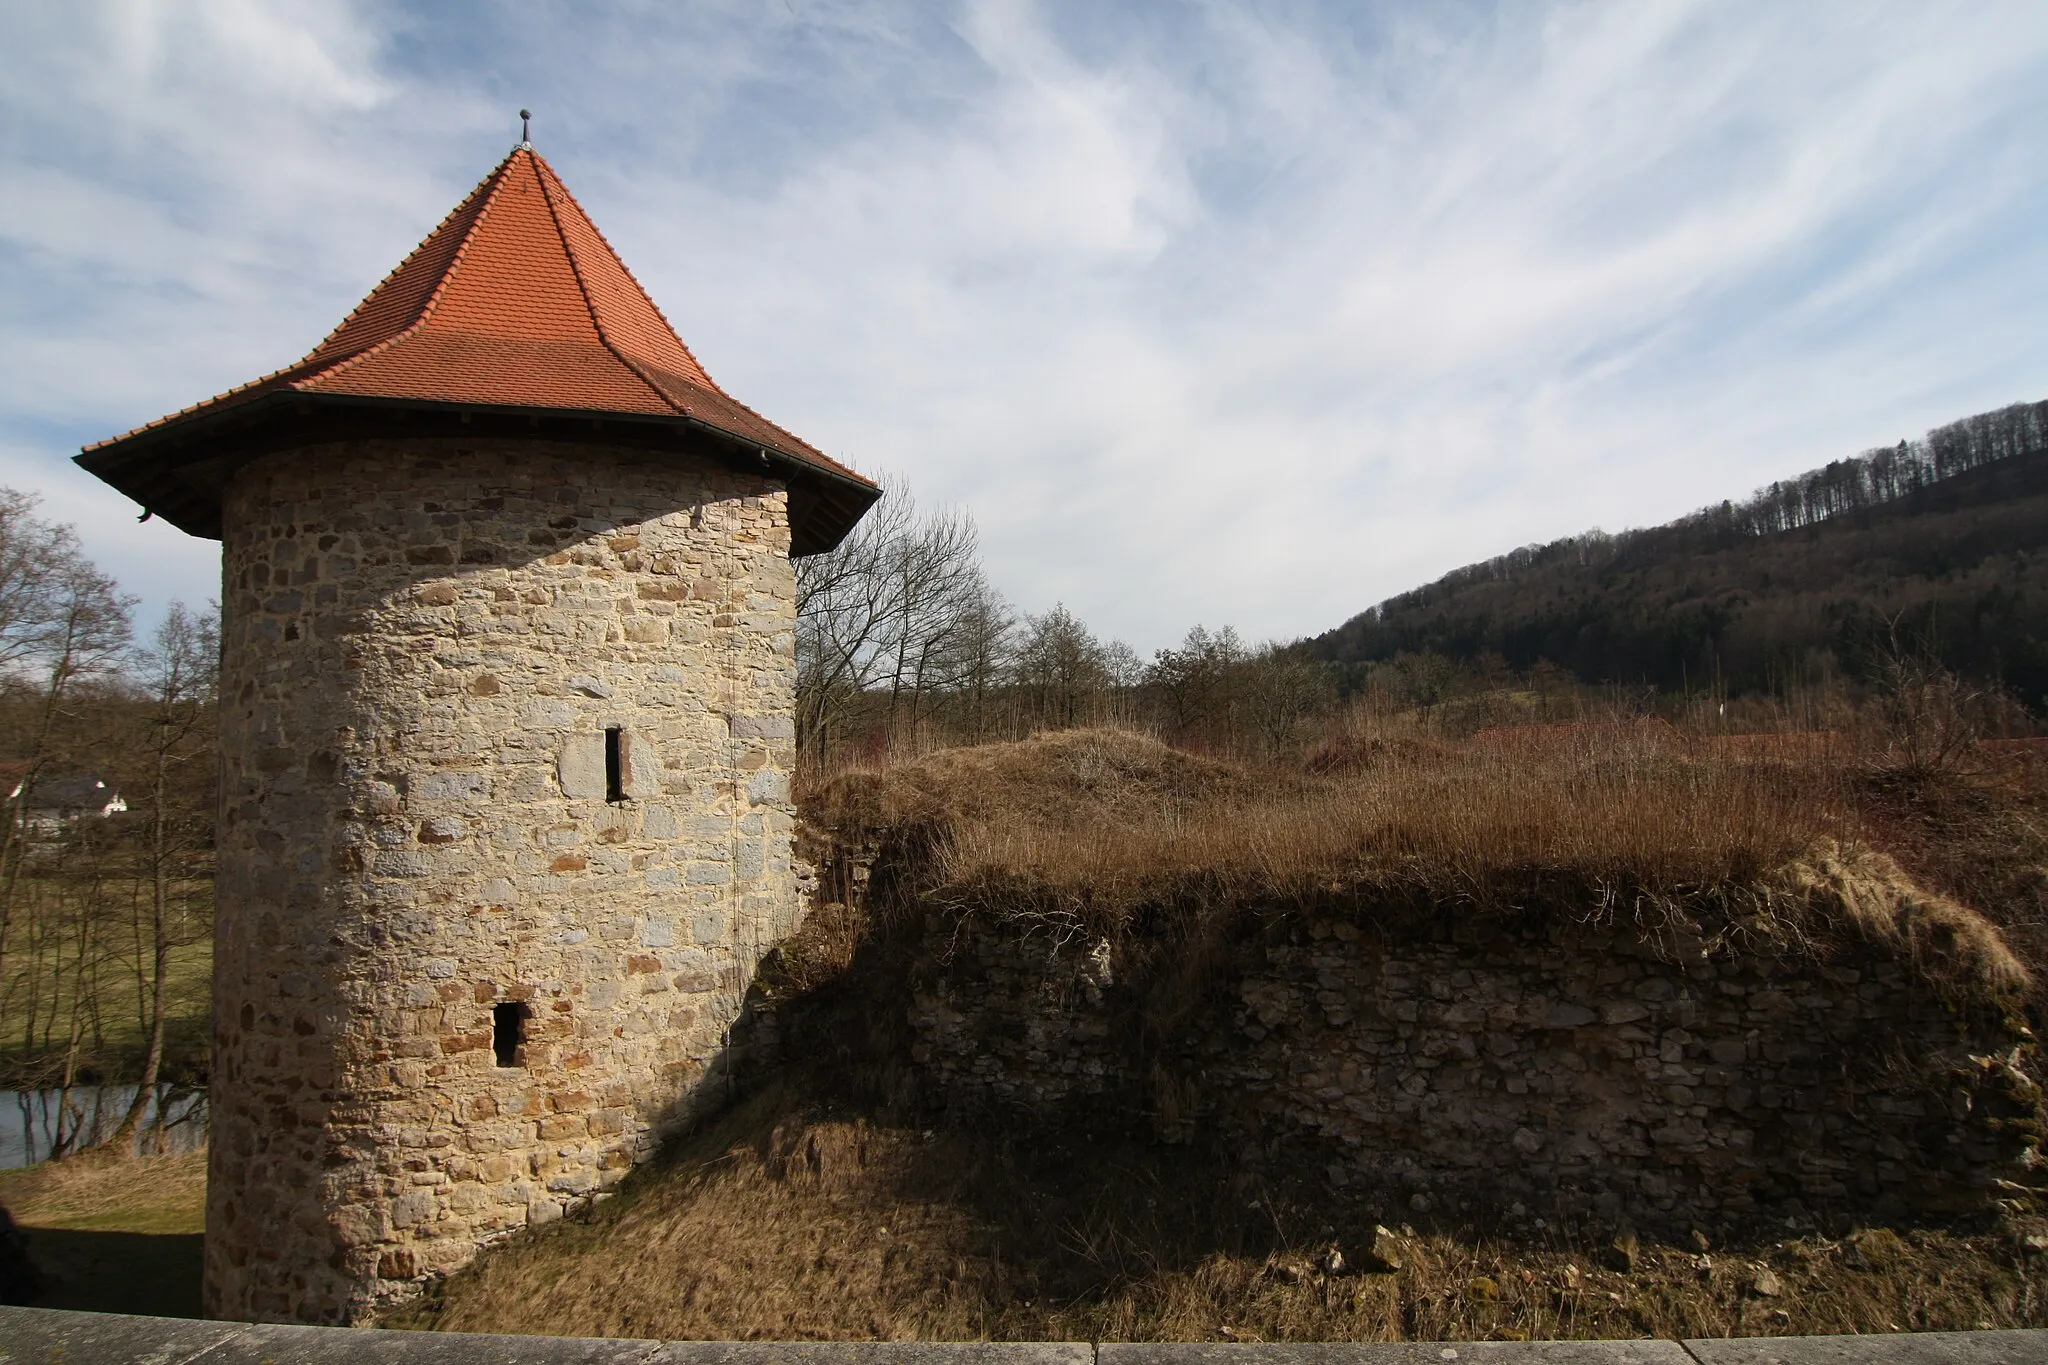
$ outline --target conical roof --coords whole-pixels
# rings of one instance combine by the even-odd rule
[[[830,548],[880,494],[875,485],[729,396],[715,384],[546,161],[522,143],[325,339],[299,363],[119,437],[85,448],[78,463],[192,534],[219,536],[219,492],[238,456],[250,456],[319,427],[365,423],[365,408],[381,408],[378,430],[391,431],[394,410],[424,424],[522,416],[521,430],[589,430],[594,418],[606,433],[769,467],[790,481],[795,552]]]

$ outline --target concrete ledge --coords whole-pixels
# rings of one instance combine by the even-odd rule
[[[1104,1344],[1096,1349],[1100,1365],[1445,1365],[1616,1365],[1693,1365],[1693,1360],[1677,1342],[1647,1339],[1620,1341],[1457,1342],[1278,1344],[1194,1344],[1160,1343]]]
[[[673,1342],[662,1346],[649,1360],[649,1365],[1094,1365],[1096,1352],[1089,1343],[973,1342],[963,1343],[803,1342],[781,1343]]]
[[[1445,1365],[1848,1365],[2048,1365],[2048,1330],[1711,1340],[1272,1344],[1142,1343],[1093,1346],[1087,1343],[733,1343],[504,1336],[225,1323],[0,1306],[0,1365],[444,1365]]]
[[[325,1327],[242,1324],[0,1306],[0,1365],[359,1365],[445,1365],[639,1365],[661,1349],[660,1342],[361,1330]]]
[[[1687,1340],[1686,1347],[1702,1365],[1848,1365],[1853,1362],[1875,1365],[2027,1365],[2048,1360],[2048,1330],[2009,1330],[1947,1333],[1904,1333],[1879,1335]]]

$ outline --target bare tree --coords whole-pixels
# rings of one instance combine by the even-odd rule
[[[957,671],[954,685],[967,735],[977,741],[990,735],[996,695],[1008,676],[1014,652],[1017,614],[985,580],[962,604],[953,639]]]
[[[1056,727],[1069,727],[1082,723],[1088,701],[1111,684],[1105,647],[1063,604],[1057,604],[1049,612],[1025,618],[1015,664],[1015,679],[1030,701],[1037,721]]]
[[[1326,713],[1335,702],[1335,687],[1327,668],[1281,645],[1269,645],[1245,666],[1244,705],[1246,720],[1264,758],[1276,758],[1302,739],[1308,723]]]
[[[133,1151],[135,1136],[154,1098],[164,1056],[167,982],[171,950],[178,945],[172,910],[172,882],[190,876],[211,842],[211,784],[180,781],[195,769],[210,770],[218,676],[218,617],[214,609],[196,615],[175,602],[137,659],[136,680],[147,690],[148,702],[141,745],[148,803],[141,870],[148,883],[148,958],[135,963],[139,984],[146,984],[145,1059],[136,1095],[107,1145],[123,1156]]]
[[[18,758],[25,760],[24,773],[8,798],[5,831],[0,833],[0,992],[11,983],[9,954],[16,893],[24,855],[28,802],[52,755],[52,741],[65,706],[78,682],[104,672],[119,659],[130,638],[130,614],[135,601],[87,559],[71,527],[47,523],[36,516],[34,496],[0,488],[0,685],[34,692],[25,733],[14,738]],[[29,973],[30,991],[36,991],[39,976]]]
[[[979,567],[977,530],[968,515],[950,507],[924,513],[900,480],[887,480],[885,498],[835,550],[797,562],[799,741],[814,758],[823,758],[846,715],[866,702],[881,698],[885,728],[916,723],[934,694],[969,686],[985,672],[1006,631],[1005,610]]]
[[[1199,625],[1190,629],[1179,648],[1159,650],[1146,674],[1146,682],[1160,710],[1160,717],[1169,739],[1180,744],[1202,741],[1214,743],[1230,729],[1242,686],[1241,670],[1250,655],[1234,628],[1227,626],[1213,633]]]

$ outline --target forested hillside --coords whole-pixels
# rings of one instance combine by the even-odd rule
[[[1314,656],[1341,663],[1375,662],[1426,650],[1470,663],[1495,653],[1520,672],[1546,660],[1590,683],[1719,684],[1733,691],[1755,690],[1828,668],[1855,674],[1867,668],[1895,634],[1967,676],[2006,683],[2037,709],[2048,699],[2048,402],[2016,405],[1938,428],[1922,440],[1868,452],[1661,526],[1611,536],[1596,532],[1510,552],[1379,604],[1308,644]]]

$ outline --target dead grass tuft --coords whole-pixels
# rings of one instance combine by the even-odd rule
[[[1786,869],[1785,878],[1822,915],[1838,915],[1866,940],[1908,962],[1923,978],[1962,997],[2017,1001],[2032,989],[2032,974],[2007,945],[1997,928],[1976,911],[1918,887],[1890,856],[1867,849],[1845,847],[1826,841]]]

